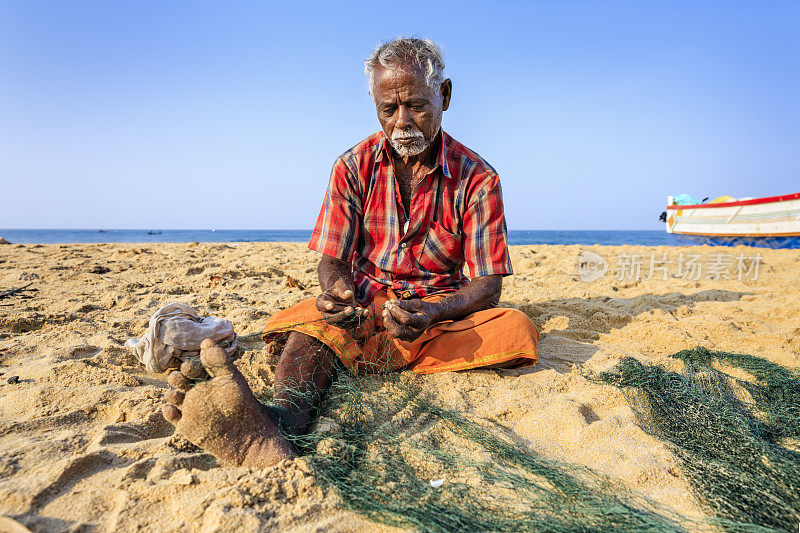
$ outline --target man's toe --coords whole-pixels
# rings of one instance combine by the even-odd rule
[[[194,380],[202,379],[208,377],[208,375],[199,359],[190,359],[182,363],[180,369],[181,373],[188,378]]]
[[[178,423],[182,417],[182,413],[178,408],[173,405],[169,404],[162,405],[162,414],[166,420],[174,425]]]
[[[185,376],[181,372],[177,371],[172,371],[168,376],[167,380],[169,384],[173,387],[182,391],[187,391],[192,387],[192,382]]]
[[[164,400],[169,404],[176,406],[181,406],[184,400],[185,396],[184,392],[175,389],[171,389],[164,394]]]
[[[221,347],[206,339],[201,346],[201,352],[200,357],[202,364],[211,375],[216,376],[226,374],[230,374],[238,372],[231,359]]]

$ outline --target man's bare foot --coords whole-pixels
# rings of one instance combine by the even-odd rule
[[[244,377],[234,365],[223,349],[207,338],[201,345],[200,363],[188,361],[181,364],[181,370],[172,372],[167,379],[173,388],[165,394],[166,404],[161,408],[165,419],[174,425],[189,441],[214,455],[225,464],[257,468],[267,467],[292,457],[289,443],[279,432],[276,424],[269,415],[266,408],[254,397]],[[210,375],[211,379],[199,382],[193,381]]]

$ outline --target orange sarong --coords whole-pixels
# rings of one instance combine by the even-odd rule
[[[370,314],[360,327],[353,330],[346,330],[327,324],[316,307],[316,298],[305,300],[290,308],[272,315],[267,323],[263,338],[268,342],[279,339],[292,331],[297,331],[315,338],[333,350],[345,366],[355,372],[363,371],[370,372],[406,369],[422,374],[470,369],[490,366],[508,368],[535,364],[538,359],[536,349],[539,339],[539,332],[527,315],[515,309],[507,308],[494,308],[473,313],[459,320],[441,322],[430,327],[416,340],[408,342],[389,337],[382,326],[381,305],[395,295],[383,290],[376,294]],[[439,301],[444,295],[425,296],[425,301]]]

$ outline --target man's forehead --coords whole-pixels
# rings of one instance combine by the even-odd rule
[[[430,91],[426,81],[424,72],[419,68],[414,66],[386,67],[380,66],[375,69],[375,92],[392,91],[400,91],[404,93],[426,93]]]

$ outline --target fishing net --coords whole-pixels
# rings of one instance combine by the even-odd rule
[[[680,516],[592,470],[542,457],[502,426],[460,412],[441,408],[422,377],[408,372],[384,372],[356,375],[341,369],[319,411],[315,430],[300,435],[286,431],[296,450],[310,462],[317,482],[337,493],[344,507],[379,523],[421,531],[671,531],[688,530],[769,531],[775,529],[794,529],[800,516],[800,379],[798,373],[753,356],[711,352],[700,347],[673,355],[684,364],[680,373],[627,358],[607,373],[586,375],[589,380],[621,387],[643,431],[663,441],[677,457],[690,487],[713,519],[702,523]],[[314,393],[310,389],[298,387],[297,398]]]
[[[592,378],[620,387],[635,414],[638,425],[647,433],[665,442],[680,462],[683,472],[696,496],[717,519],[716,523],[725,529],[748,530],[757,526],[796,531],[800,518],[800,374],[758,357],[697,348],[676,353],[672,357],[683,362],[683,370],[679,373],[656,366],[646,366],[632,358],[625,358],[612,370]]]
[[[425,377],[408,372],[377,372],[354,374],[340,367],[330,390],[320,408],[314,431],[295,433],[284,424],[283,431],[299,453],[308,459],[318,482],[337,493],[344,507],[379,523],[415,530],[434,531],[592,531],[611,528],[624,531],[680,531],[677,517],[593,470],[552,460],[535,453],[502,427],[438,405],[432,389],[424,387]],[[291,394],[298,403],[310,400],[311,389],[298,382]],[[261,398],[279,421],[287,416],[275,405],[274,398]],[[389,360],[389,342],[381,342],[377,349],[386,353],[374,360]],[[312,360],[316,354],[312,343],[306,347]],[[359,322],[348,326],[357,330]],[[282,384],[284,398],[287,383]]]
[[[642,497],[636,495],[591,470],[546,459],[517,442],[500,428],[435,405],[421,384],[424,379],[408,372],[365,376],[339,375],[315,432],[294,438],[295,446],[309,458],[317,481],[335,490],[346,508],[383,524],[425,531],[593,531],[607,528],[637,531],[679,531],[678,522]]]

